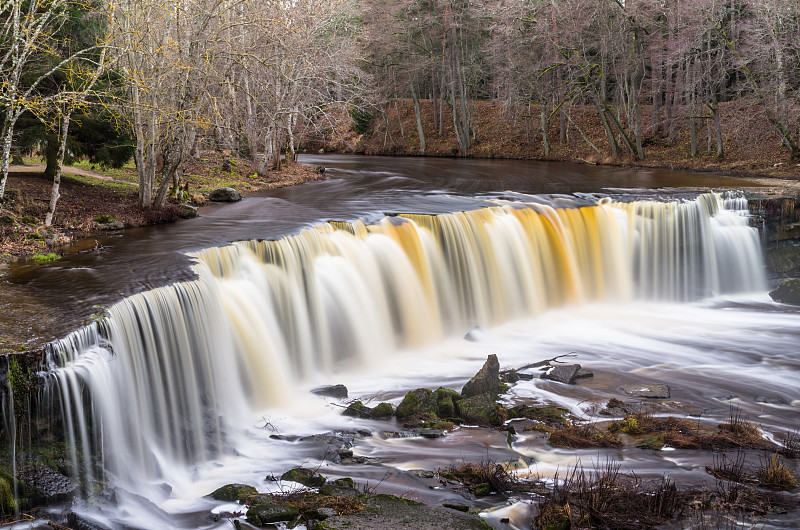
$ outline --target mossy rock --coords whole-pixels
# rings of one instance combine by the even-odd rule
[[[460,394],[454,390],[443,388],[438,388],[436,391],[437,405],[437,415],[441,418],[451,418],[457,416],[455,404],[458,400],[462,399]]]
[[[279,504],[258,504],[250,507],[246,513],[247,522],[256,526],[264,526],[281,522],[290,521],[299,515],[299,509],[294,506]]]
[[[326,480],[323,476],[310,469],[301,467],[292,469],[284,473],[281,477],[281,481],[290,481],[299,483],[307,487],[317,488],[325,484]]]
[[[95,223],[102,224],[107,224],[116,221],[115,217],[112,215],[99,215],[101,216],[97,216],[93,219]]]
[[[221,487],[211,493],[211,497],[218,501],[235,502],[233,501],[243,502],[250,497],[258,495],[258,491],[252,486],[244,484],[233,483]]]
[[[500,424],[502,421],[492,394],[486,393],[460,400],[456,404],[458,414],[465,422],[483,426]]]
[[[433,391],[427,388],[418,388],[406,394],[406,395],[395,411],[396,415],[399,420],[404,420],[409,418],[425,416],[436,417],[438,408],[437,397]]]
[[[9,481],[5,478],[0,477],[0,515],[4,516],[9,516],[14,515],[17,509],[17,504],[14,495],[13,487]]]
[[[372,418],[373,416],[372,409],[364,405],[359,400],[349,404],[347,408],[341,413],[345,416],[363,418]]]
[[[338,479],[332,481],[331,484],[337,486],[345,487],[350,488],[355,488],[355,484],[352,478],[346,477]]]
[[[785,281],[776,289],[768,294],[776,302],[795,305],[800,305],[800,279],[790,279]]]
[[[491,495],[492,491],[493,491],[492,486],[488,483],[482,483],[470,486],[467,488],[477,497],[483,497]]]
[[[355,487],[345,484],[336,484],[337,480],[332,483],[326,484],[319,489],[319,494],[335,497],[350,499],[358,498],[362,496],[362,493],[358,491]]]
[[[391,404],[386,402],[382,402],[371,410],[372,417],[377,418],[389,418],[393,416],[394,410]]]

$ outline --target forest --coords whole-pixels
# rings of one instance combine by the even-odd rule
[[[704,150],[725,157],[720,104],[740,100],[746,113],[765,119],[789,162],[800,158],[800,124],[797,111],[800,95],[800,1],[769,0],[298,0],[291,2],[267,0],[4,0],[0,6],[0,105],[3,125],[0,134],[0,197],[2,201],[11,161],[22,152],[45,153],[53,186],[45,224],[50,225],[57,204],[61,165],[78,156],[114,166],[134,158],[141,206],[162,207],[171,186],[177,189],[186,160],[203,148],[224,151],[250,161],[259,175],[296,156],[297,148],[322,132],[347,126],[362,134],[375,124],[387,123],[398,101],[413,103],[419,154],[425,154],[427,138],[451,129],[457,140],[456,156],[471,156],[476,136],[475,102],[492,101],[501,108],[502,119],[536,124],[544,156],[572,130],[595,152],[642,161],[654,137],[674,143],[678,129],[689,129],[690,157]],[[592,109],[604,133],[604,142],[593,141],[573,116],[578,109]],[[432,125],[422,119],[421,101],[432,110]],[[650,118],[645,126],[641,116],[646,106]]]

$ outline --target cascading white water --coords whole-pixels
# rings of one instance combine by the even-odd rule
[[[757,233],[747,225],[745,200],[708,193],[690,201],[672,202],[603,200],[592,206],[558,209],[533,202],[504,203],[487,209],[441,215],[404,215],[385,219],[375,225],[327,223],[277,241],[247,241],[196,253],[198,279],[138,294],[113,306],[104,320],[53,344],[47,374],[60,393],[69,441],[88,478],[93,474],[92,453],[119,483],[132,487],[162,479],[165,467],[203,462],[236,447],[237,426],[251,422],[258,412],[287,398],[290,384],[317,371],[332,371],[339,363],[360,363],[388,356],[400,348],[428,343],[476,325],[492,326],[517,316],[536,314],[553,307],[595,300],[627,301],[638,298],[683,301],[724,293],[764,290],[765,282]],[[84,388],[88,391],[91,408],[84,410]]]

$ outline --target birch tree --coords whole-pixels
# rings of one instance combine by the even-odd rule
[[[76,9],[85,10],[88,5],[70,0],[1,0],[0,5],[0,108],[3,114],[0,132],[0,202],[4,197],[16,124],[22,114],[29,110],[41,114],[48,101],[42,93],[43,85],[57,71],[69,62],[92,53],[97,47],[92,45],[64,56],[60,32],[69,19],[69,12]],[[53,65],[43,70],[32,68],[41,64]]]

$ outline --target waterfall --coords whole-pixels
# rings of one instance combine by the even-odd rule
[[[763,290],[766,286],[756,230],[748,226],[744,198],[710,193],[689,200],[669,202],[644,201],[618,202],[608,199],[580,207],[556,208],[536,202],[505,202],[479,210],[439,215],[397,215],[374,224],[330,222],[277,241],[244,241],[195,253],[197,280],[140,293],[111,306],[105,318],[51,345],[45,373],[60,401],[75,468],[89,478],[105,469],[118,483],[132,485],[157,482],[169,467],[208,461],[235,448],[236,427],[251,422],[255,412],[287,399],[290,384],[318,371],[329,372],[339,365],[388,356],[399,349],[430,343],[476,325],[491,326],[519,316],[534,315],[553,307],[597,301],[663,300],[681,302],[722,294]]]

